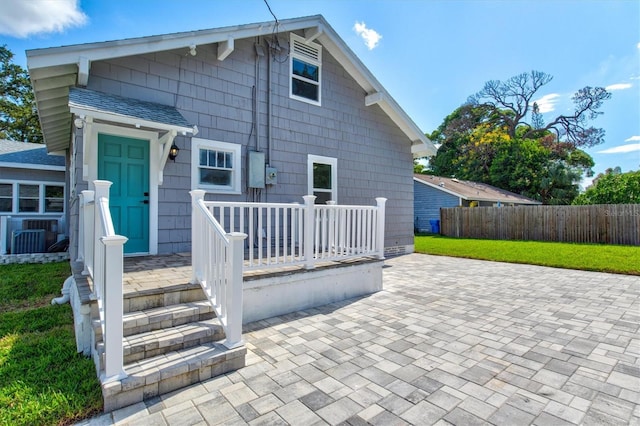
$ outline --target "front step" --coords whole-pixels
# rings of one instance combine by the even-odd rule
[[[141,311],[131,312],[124,314],[123,323],[123,332],[125,337],[133,335],[195,322],[208,320],[215,317],[214,311],[210,304],[205,300],[193,302],[184,303],[177,305],[164,306]]]
[[[222,326],[217,323],[217,320],[204,321],[194,322],[165,329],[156,330],[126,337],[123,339],[124,361],[125,365],[144,359],[203,344],[218,341],[225,338]]]
[[[210,343],[139,361],[124,367],[129,376],[124,379],[102,384],[102,390],[104,402],[104,411],[108,412],[158,396],[241,368],[245,366],[246,347],[242,346],[234,349],[228,349],[219,343]]]
[[[244,345],[230,350],[221,343],[225,337],[223,329],[199,285],[181,284],[158,289],[148,290],[124,295],[123,340],[124,369],[128,376],[123,379],[102,383],[104,411],[108,412],[244,367],[246,351]],[[104,359],[104,345],[99,321],[94,321],[93,333],[94,349],[94,358],[99,375],[103,373]],[[97,304],[92,309],[95,319],[97,314]]]

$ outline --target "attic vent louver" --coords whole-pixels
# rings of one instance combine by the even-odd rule
[[[310,59],[314,61],[321,61],[320,54],[320,50],[310,45],[305,44],[304,42],[293,38],[293,52],[297,54],[305,57]]]

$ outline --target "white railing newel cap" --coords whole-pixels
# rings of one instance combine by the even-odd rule
[[[128,240],[128,238],[124,236],[118,235],[113,235],[109,236],[104,236],[99,239],[103,242],[105,246],[117,245],[119,244],[124,245]]]

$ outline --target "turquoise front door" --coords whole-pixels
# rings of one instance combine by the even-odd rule
[[[113,184],[110,189],[110,209],[116,234],[126,236],[128,240],[124,247],[124,253],[149,253],[149,141],[145,140],[104,134],[98,134],[98,179],[111,181]]]

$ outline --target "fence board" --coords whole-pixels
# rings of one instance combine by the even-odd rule
[[[617,204],[611,205],[564,206],[476,207],[472,208],[466,207],[442,208],[440,212],[441,222],[440,227],[441,235],[468,238],[549,241],[585,243],[596,243],[630,245],[640,245],[640,204]]]

